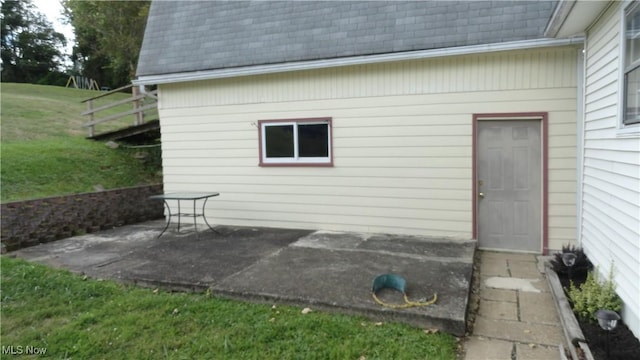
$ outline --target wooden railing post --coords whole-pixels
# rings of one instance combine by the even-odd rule
[[[140,112],[140,124],[144,124],[145,120],[145,110],[143,109]],[[147,98],[146,96],[141,99],[140,104],[141,107],[144,108],[147,103]],[[146,95],[146,88],[143,88],[143,94]],[[139,87],[138,90],[140,89]]]
[[[140,109],[140,100],[137,99],[133,101],[133,107],[136,111],[134,115],[135,116],[135,120],[134,125],[139,125],[143,124],[144,120],[144,115],[142,111],[138,109]],[[139,89],[137,86],[133,86],[132,89],[132,95],[135,99],[139,94]]]
[[[92,112],[93,108],[93,100],[89,100],[88,99],[87,104],[89,115],[89,123],[93,122],[94,118],[94,113]],[[92,125],[88,127],[89,135],[89,137],[93,137],[95,134],[95,129],[94,125]]]

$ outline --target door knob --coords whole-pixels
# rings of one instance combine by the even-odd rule
[[[485,194],[483,192],[479,192],[478,196],[481,198],[484,198]]]

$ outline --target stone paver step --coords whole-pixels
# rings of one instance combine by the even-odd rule
[[[560,359],[559,347],[564,343],[563,330],[548,286],[540,270],[544,269],[536,255],[481,251],[479,269],[479,307],[472,334],[464,344],[465,353],[464,360],[489,359],[521,360],[534,359]]]

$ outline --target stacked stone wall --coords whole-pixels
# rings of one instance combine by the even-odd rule
[[[1,217],[1,234],[2,252],[10,251],[73,236],[140,222],[162,218],[164,215],[163,202],[155,200],[150,200],[149,196],[163,193],[162,184],[157,184],[88,193],[69,195],[6,203],[0,205]]]

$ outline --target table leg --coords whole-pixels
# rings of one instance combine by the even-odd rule
[[[194,230],[197,235],[197,221],[196,208],[196,204],[197,200],[195,198],[193,201],[193,212],[194,226]]]
[[[178,213],[177,211],[178,217],[178,225],[177,230],[178,234],[180,232],[181,218],[180,213],[181,215],[180,201],[178,198]]]
[[[202,215],[205,222],[208,227],[213,231],[219,235],[221,235],[221,233],[214,229],[208,222],[206,217],[205,208],[208,198],[205,198],[203,204],[202,211]]]
[[[171,220],[171,212],[170,207],[167,201],[165,200],[162,201],[164,202],[166,209],[167,207],[168,220],[167,218],[166,224],[164,228],[157,238],[160,238],[168,228],[170,224]]]

